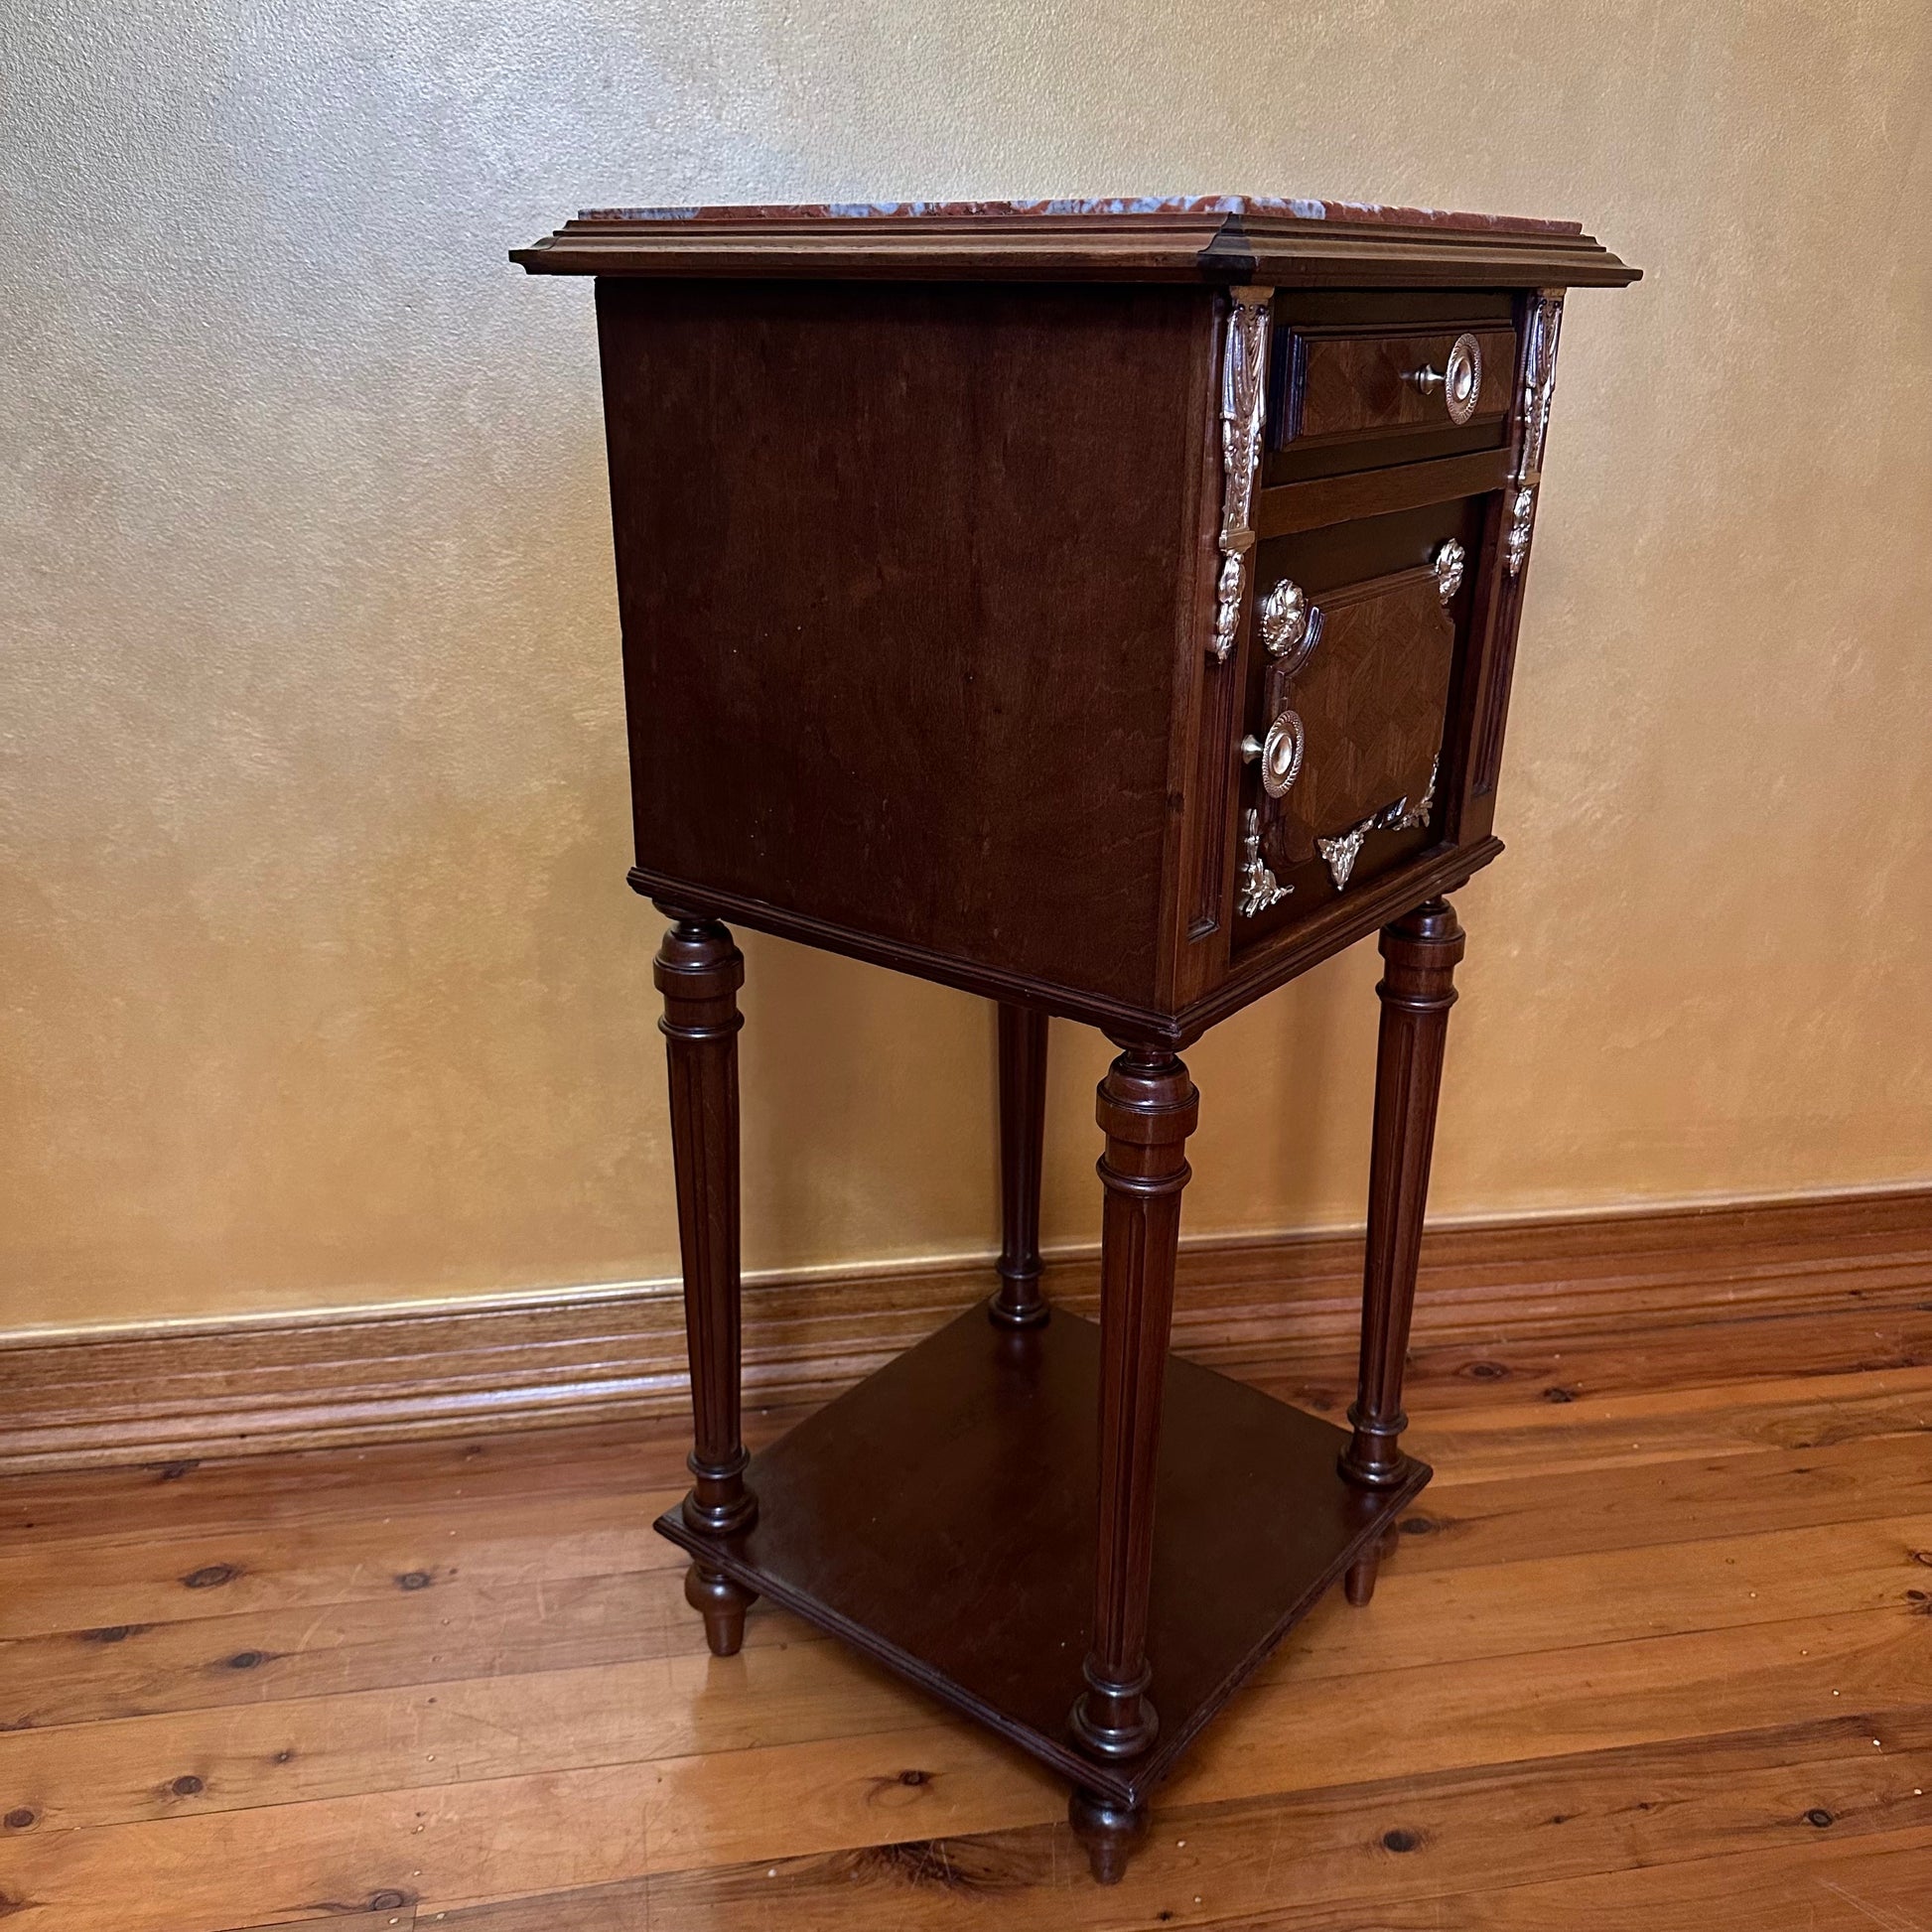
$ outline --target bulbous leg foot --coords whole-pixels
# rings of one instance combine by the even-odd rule
[[[1360,1559],[1347,1570],[1344,1581],[1344,1593],[1349,1604],[1358,1607],[1366,1605],[1372,1599],[1379,1567],[1379,1550]]]
[[[722,1573],[695,1563],[688,1570],[685,1586],[686,1600],[703,1615],[708,1647],[714,1656],[727,1657],[737,1654],[742,1645],[746,1610],[758,1596]]]
[[[1076,1789],[1069,1800],[1069,1824],[1075,1837],[1086,1847],[1094,1881],[1106,1885],[1118,1883],[1124,1875],[1129,1859],[1148,1831],[1147,1807],[1127,1807],[1103,1796]]]
[[[1381,1536],[1375,1548],[1357,1560],[1346,1573],[1344,1580],[1344,1592],[1348,1602],[1355,1607],[1366,1605],[1372,1598],[1381,1563],[1396,1549],[1400,1536],[1391,1526]]]

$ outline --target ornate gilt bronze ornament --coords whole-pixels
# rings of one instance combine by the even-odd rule
[[[1293,887],[1280,885],[1262,856],[1259,812],[1250,808],[1244,815],[1240,870],[1238,878],[1237,910],[1242,917],[1255,917],[1292,894]]]
[[[1328,867],[1335,890],[1339,893],[1345,889],[1367,834],[1376,827],[1376,817],[1371,817],[1358,824],[1345,833],[1333,838],[1316,838],[1316,848]]]
[[[1412,808],[1406,795],[1379,809],[1343,834],[1315,840],[1318,852],[1328,866],[1336,892],[1345,891],[1364,841],[1371,831],[1411,830],[1427,824],[1432,814],[1440,767],[1440,756],[1433,765],[1425,792]]]
[[[1305,594],[1299,585],[1288,579],[1282,579],[1273,586],[1259,604],[1259,621],[1264,646],[1269,656],[1279,658],[1293,651],[1310,636],[1311,613]]]
[[[1509,576],[1518,576],[1528,556],[1555,380],[1557,346],[1563,308],[1563,290],[1540,290],[1529,320],[1525,350],[1521,418],[1521,447],[1510,488],[1510,504],[1503,548]]]
[[[1222,373],[1221,416],[1224,487],[1219,549],[1222,559],[1218,581],[1216,617],[1210,650],[1218,662],[1230,657],[1240,622],[1247,558],[1255,540],[1251,519],[1255,476],[1259,461],[1265,402],[1265,374],[1271,289],[1239,286],[1230,291],[1232,306],[1227,320]]]

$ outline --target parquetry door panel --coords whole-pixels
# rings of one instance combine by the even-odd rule
[[[1240,912],[1251,919],[1289,896],[1279,884],[1268,884],[1319,859],[1336,893],[1346,890],[1370,833],[1423,829],[1433,817],[1456,652],[1454,607],[1467,568],[1463,544],[1449,537],[1437,544],[1430,563],[1341,584],[1311,598],[1289,576],[1278,577],[1256,600],[1256,631],[1267,665],[1260,684],[1261,709],[1240,749],[1254,771],[1252,788],[1244,788],[1246,844]]]
[[[1331,592],[1309,611],[1305,642],[1272,665],[1266,683],[1269,729],[1262,755],[1264,844],[1292,867],[1314,859],[1321,841],[1344,836],[1360,821],[1392,806],[1420,812],[1430,792],[1444,729],[1455,635],[1441,587],[1461,577],[1460,546],[1448,545],[1453,562],[1447,575],[1430,568],[1403,572]],[[1300,767],[1282,789],[1284,739],[1300,741]]]

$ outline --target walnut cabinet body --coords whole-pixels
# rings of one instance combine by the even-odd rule
[[[1635,279],[1574,224],[1237,199],[1191,202],[608,211],[584,215],[515,257],[531,270],[595,276],[630,740],[637,888],[672,920],[660,958],[696,1418],[693,1494],[658,1526],[694,1557],[689,1595],[723,1654],[760,1593],[841,1635],[1060,1769],[1097,1877],[1117,1877],[1156,1785],[1195,1731],[1330,1585],[1364,1601],[1394,1518],[1430,1473],[1400,1449],[1402,1369],[1459,926],[1443,897],[1497,855],[1493,801],[1567,289]],[[1004,1247],[991,1299],[753,1458],[738,1426],[737,954],[728,920],[932,978],[999,1002]],[[1385,956],[1361,1372],[1350,1435],[1167,1354],[1174,1257],[1197,1097],[1179,1054],[1216,1021],[1378,928]],[[1099,1328],[1051,1311],[1038,1292],[1037,1209],[1047,1015],[1099,1026],[1121,1050],[1097,1096],[1105,1208]]]

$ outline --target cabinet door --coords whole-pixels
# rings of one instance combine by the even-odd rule
[[[1482,499],[1474,498],[1262,544],[1257,561],[1255,622],[1239,795],[1243,864],[1237,891],[1237,947],[1311,910],[1432,842],[1445,741],[1466,624],[1471,554],[1478,537]]]

